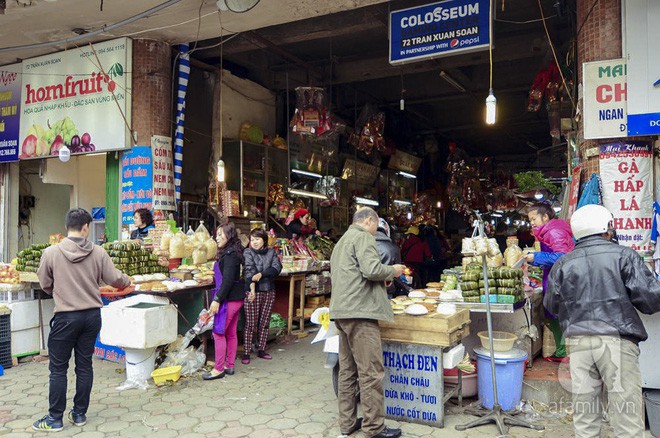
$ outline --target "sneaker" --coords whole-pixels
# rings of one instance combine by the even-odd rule
[[[83,427],[86,423],[86,416],[87,415],[78,413],[73,410],[71,410],[68,415],[68,418],[70,422],[76,426]]]
[[[60,432],[63,428],[63,423],[62,419],[56,419],[50,416],[51,415],[47,415],[42,418],[34,422],[32,426],[34,430],[44,432]]]
[[[258,353],[258,357],[262,359],[269,360],[273,359],[272,358],[272,356],[264,351],[262,350],[261,349]]]
[[[241,361],[242,364],[246,365],[250,364],[250,354],[243,354]]]

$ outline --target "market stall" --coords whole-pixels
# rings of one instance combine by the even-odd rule
[[[458,384],[451,390],[445,392],[444,369],[454,369],[462,359],[465,350],[460,343],[470,332],[470,311],[441,304],[437,306],[438,298],[422,298],[418,293],[419,298],[401,299],[394,301],[393,308],[404,306],[406,314],[396,314],[393,322],[380,322],[385,371],[384,381],[386,416],[394,420],[425,424],[444,428],[444,411],[446,402],[456,395],[462,402],[462,371],[458,369]]]

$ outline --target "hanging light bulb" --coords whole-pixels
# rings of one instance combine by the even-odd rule
[[[58,153],[58,157],[60,161],[64,162],[68,162],[69,161],[71,156],[70,149],[65,145],[63,145],[60,149]]]
[[[412,220],[412,213],[410,212],[408,212],[406,216],[408,220]]]
[[[217,181],[220,182],[225,182],[225,164],[223,160],[219,159],[217,163]]]
[[[544,194],[540,191],[536,191],[535,196],[534,194],[535,199],[540,200],[542,200],[544,198]]]
[[[496,123],[496,100],[492,88],[489,90],[489,94],[486,100],[486,124],[492,125]]]
[[[442,208],[442,202],[440,201],[438,201],[436,205],[436,206],[438,209]]]
[[[400,111],[404,111],[405,109],[405,101],[403,97],[400,100]]]

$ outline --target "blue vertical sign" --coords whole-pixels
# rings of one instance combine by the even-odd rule
[[[21,63],[12,65],[0,67],[0,162],[7,162],[18,161],[19,157],[20,116],[21,84]]]
[[[134,210],[141,208],[152,209],[153,183],[152,154],[150,146],[135,146],[129,151],[122,153],[122,184],[121,201],[122,225],[128,225],[133,223]]]
[[[489,27],[490,23],[489,0],[450,0],[441,2],[390,12],[390,55],[389,62],[393,65],[487,49],[490,41]]]

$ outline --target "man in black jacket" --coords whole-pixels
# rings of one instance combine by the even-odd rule
[[[604,383],[607,390],[611,422],[617,438],[644,436],[644,425],[638,344],[648,337],[637,311],[648,314],[660,311],[660,284],[634,250],[616,244],[611,241],[614,231],[612,224],[613,215],[600,205],[588,205],[576,210],[571,219],[571,226],[574,236],[578,241],[575,249],[558,260],[551,270],[544,305],[551,312],[558,315],[561,327],[570,348],[570,366],[572,385],[575,437],[600,437],[602,413],[599,397]]]

